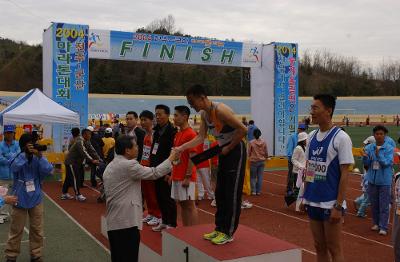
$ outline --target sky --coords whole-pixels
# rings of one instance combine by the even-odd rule
[[[82,1],[72,0],[0,0],[0,37],[37,44],[42,42],[42,31],[53,22],[87,24],[93,29],[106,29],[124,31],[133,31],[148,24],[155,19],[163,18],[170,14],[175,17],[177,28],[185,33],[195,36],[211,37],[223,40],[232,38],[238,41],[252,41],[261,43],[280,42],[291,42],[298,43],[300,55],[305,50],[327,50],[338,55],[357,58],[363,65],[376,67],[384,62],[400,61],[400,0],[394,0],[295,0],[291,1],[261,0],[204,0],[200,1],[184,0],[148,0],[144,1],[122,0],[107,1],[103,0]]]

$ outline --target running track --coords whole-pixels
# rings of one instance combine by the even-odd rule
[[[303,261],[316,261],[311,233],[309,229],[308,219],[306,215],[296,213],[293,207],[286,208],[283,201],[286,185],[286,171],[265,172],[263,184],[262,196],[243,196],[253,204],[253,208],[242,211],[240,223],[251,227],[257,230],[298,245],[303,249]],[[343,234],[342,238],[346,261],[393,261],[393,248],[390,241],[391,236],[380,236],[375,232],[369,231],[372,224],[369,213],[367,219],[362,219],[355,216],[352,203],[355,198],[361,194],[359,177],[352,174],[349,178],[347,197],[348,209],[343,228]],[[97,193],[94,189],[86,188],[81,190],[88,198],[87,203],[79,203],[75,201],[59,201],[59,194],[61,188],[58,182],[47,182],[44,187],[46,193],[96,239],[107,247],[107,241],[100,233],[100,216],[105,210],[104,204],[96,204]],[[198,204],[200,224],[213,223],[214,219],[215,208],[210,206],[210,201],[204,200]]]

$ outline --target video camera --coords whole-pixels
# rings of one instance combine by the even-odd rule
[[[45,151],[47,150],[47,146],[46,145],[42,145],[38,144],[39,136],[36,130],[35,129],[32,133],[32,136],[33,148],[37,150],[38,151]]]

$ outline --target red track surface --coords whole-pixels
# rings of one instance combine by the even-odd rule
[[[293,207],[287,209],[284,204],[283,197],[286,186],[286,171],[265,172],[262,196],[243,196],[255,205],[250,209],[242,210],[240,223],[280,239],[287,241],[303,248],[303,261],[316,261],[315,253],[307,216],[294,212]],[[348,210],[343,228],[342,238],[346,261],[394,261],[393,248],[389,236],[381,236],[370,230],[372,224],[369,212],[367,219],[362,219],[355,216],[352,203],[355,198],[361,194],[360,185],[360,177],[350,175],[347,196]],[[73,217],[95,237],[108,247],[107,240],[100,234],[100,217],[105,211],[105,205],[96,203],[97,193],[89,188],[82,189],[82,193],[88,198],[87,202],[81,203],[74,201],[63,201],[59,200],[61,188],[58,182],[50,182],[45,184],[44,191]],[[215,209],[210,206],[210,201],[203,200],[199,204],[199,220],[201,224],[213,223]],[[152,239],[154,235],[145,229],[142,233],[142,239]]]

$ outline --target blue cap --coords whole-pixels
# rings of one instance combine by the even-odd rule
[[[301,129],[306,130],[306,125],[302,123],[298,125],[298,128]]]
[[[15,132],[16,126],[14,125],[5,125],[4,128],[4,132]]]

